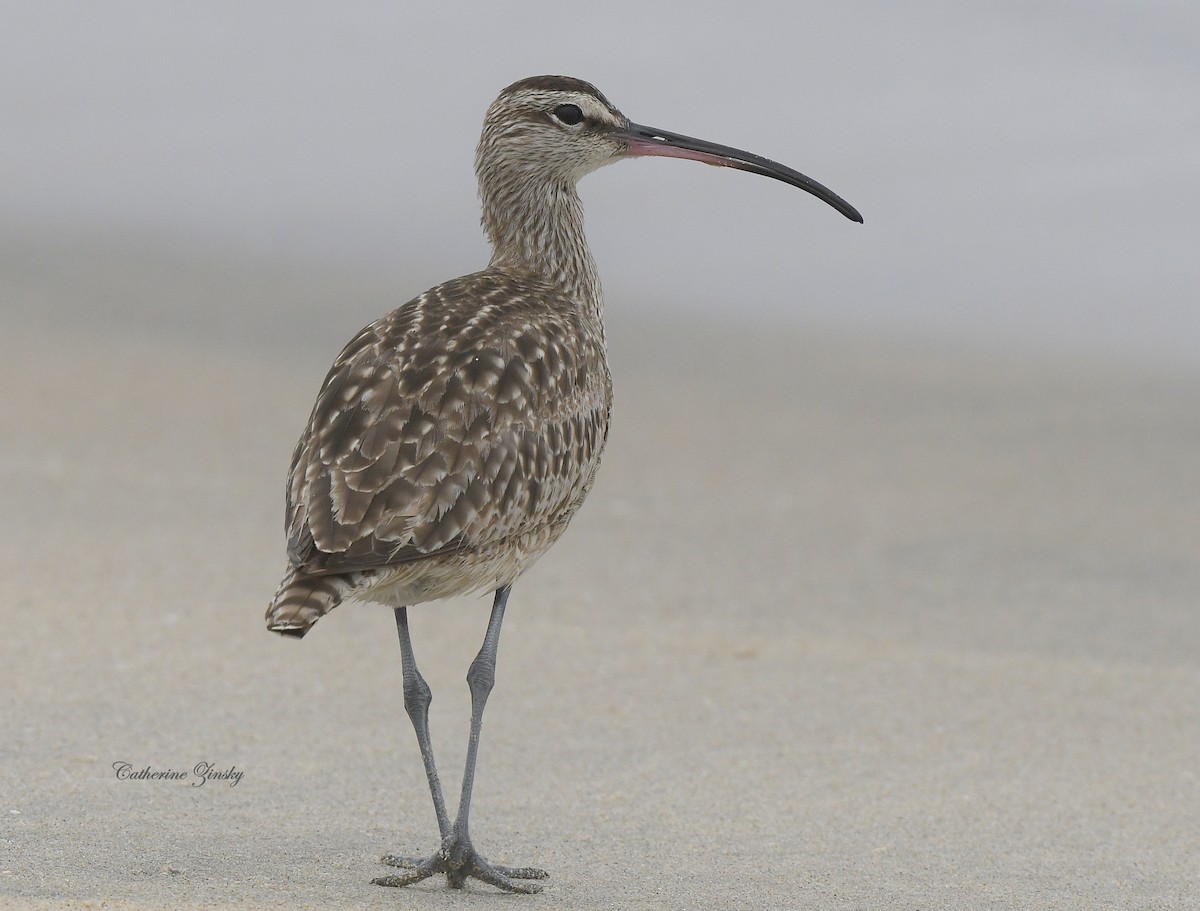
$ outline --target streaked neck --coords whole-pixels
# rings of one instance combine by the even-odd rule
[[[598,273],[584,234],[582,203],[574,185],[541,181],[503,182],[498,186],[488,186],[486,181],[480,181],[483,206],[482,223],[493,248],[490,266],[512,274],[530,276],[552,284],[577,303],[583,315],[600,323],[602,298]]]

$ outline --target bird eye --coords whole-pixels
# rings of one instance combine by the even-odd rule
[[[581,122],[583,118],[583,112],[577,105],[571,104],[563,104],[556,107],[551,114],[566,125],[575,125]]]

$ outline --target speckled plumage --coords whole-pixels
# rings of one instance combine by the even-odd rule
[[[477,158],[485,228],[495,251],[488,269],[438,285],[364,329],[342,351],[328,374],[293,457],[287,491],[288,570],[267,613],[268,628],[298,636],[346,597],[378,601],[395,607],[510,584],[560,536],[591,487],[606,439],[611,402],[598,277],[584,238],[576,180],[605,161],[575,154],[557,171],[529,172],[529,123],[508,114],[515,108],[539,110],[564,87],[587,92],[587,83],[552,78],[510,85],[488,112]],[[618,125],[625,119],[594,90],[593,108]]]
[[[468,823],[483,711],[494,681],[499,636],[511,584],[560,537],[592,486],[608,433],[612,387],[606,359],[599,277],[584,236],[582,205],[575,186],[586,173],[624,158],[650,155],[686,158],[772,177],[814,194],[857,222],[862,218],[847,202],[800,173],[754,154],[630,122],[590,84],[569,77],[545,76],[518,81],[501,92],[487,112],[476,158],[484,228],[494,251],[487,269],[439,285],[365,328],[345,347],[329,371],[293,457],[287,491],[288,568],[266,616],[270,630],[300,637],[345,598],[376,601],[393,606],[401,649],[404,703],[420,747],[441,838],[437,851],[423,859],[386,855],[381,862],[405,871],[373,879],[378,886],[403,887],[441,872],[454,889],[473,877],[509,892],[539,892],[545,871],[490,864],[472,845]],[[496,590],[487,632],[467,675],[472,701],[471,730],[457,816],[450,820],[436,767],[428,722],[431,691],[417,668],[408,625],[407,606],[485,588]]]
[[[600,327],[582,316],[577,305],[554,287],[533,278],[489,270],[441,284],[362,330],[344,349],[329,372],[293,457],[288,486],[288,554],[292,569],[271,610],[271,628],[306,628],[348,593],[398,606],[509,584],[559,537],[591,487],[607,434],[612,391]]]

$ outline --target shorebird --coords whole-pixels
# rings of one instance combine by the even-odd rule
[[[386,855],[382,862],[406,871],[372,880],[382,886],[405,886],[441,872],[456,889],[470,876],[510,892],[540,892],[544,870],[491,865],[471,844],[468,821],[483,711],[494,682],[499,635],[510,589],[519,576],[559,538],[591,489],[607,436],[612,399],[597,270],[585,240],[578,180],[606,164],[639,156],[676,157],[749,171],[804,189],[858,223],[860,213],[830,190],[791,168],[744,151],[631,122],[591,84],[571,77],[540,75],[507,86],[487,110],[476,157],[483,224],[494,253],[487,269],[440,284],[368,326],[349,342],[330,369],[293,455],[287,489],[288,568],[266,616],[268,629],[299,638],[343,600],[380,602],[394,609],[403,666],[403,698],[423,760],[442,841],[432,855],[423,859]],[[472,705],[467,756],[457,816],[449,818],[435,763],[428,725],[431,691],[417,668],[409,632],[407,608],[419,603],[485,589],[495,594],[484,642],[467,673]]]

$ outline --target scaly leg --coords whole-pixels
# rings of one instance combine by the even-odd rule
[[[476,851],[470,839],[468,823],[483,712],[495,679],[495,667],[500,631],[510,586],[497,590],[485,639],[467,674],[472,700],[471,729],[458,816],[452,827],[448,821],[433,759],[427,724],[428,706],[431,699],[428,688],[416,669],[408,636],[406,610],[400,607],[396,613],[405,668],[405,701],[420,744],[443,838],[441,847],[435,854],[424,860],[388,855],[381,859],[386,864],[407,869],[407,873],[377,878],[372,882],[385,886],[405,886],[442,872],[451,888],[461,888],[468,877],[476,878],[506,891],[529,893],[541,891],[540,884],[513,882],[517,880],[548,878],[546,871],[529,867],[514,868],[491,864]]]
[[[429,707],[432,700],[431,691],[416,664],[409,632],[406,606],[394,610],[402,655],[404,704],[416,734],[426,772],[440,832],[443,839],[449,836],[451,827],[435,763],[428,723]]]

